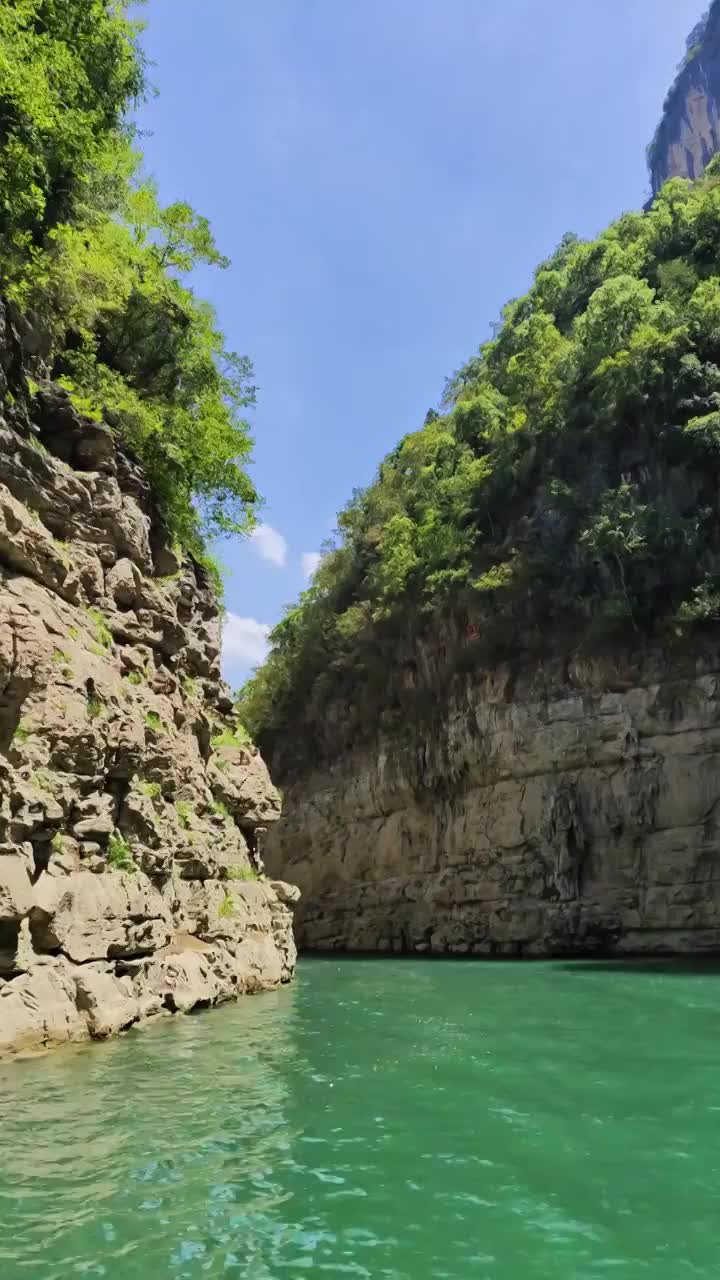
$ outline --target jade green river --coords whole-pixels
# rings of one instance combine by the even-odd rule
[[[312,1276],[436,1280],[716,1279],[720,1273],[720,972],[668,966],[335,960],[303,960],[294,987],[197,1016],[163,1020],[113,1042],[56,1051],[52,1056],[0,1066],[0,1277],[4,1280],[66,1280],[78,1276],[111,1280],[306,1279]]]

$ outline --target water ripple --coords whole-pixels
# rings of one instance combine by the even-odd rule
[[[384,1280],[591,1280],[617,1273],[624,1280],[716,1280],[720,1267],[720,1085],[715,1067],[716,977],[642,974],[564,967],[347,961],[305,963],[296,988],[195,1017],[162,1022],[109,1044],[73,1049],[0,1069],[0,1221],[1,1280],[69,1280],[73,1277],[268,1280],[316,1275]]]

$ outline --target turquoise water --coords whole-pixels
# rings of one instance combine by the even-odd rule
[[[277,1280],[324,1276],[403,1280],[560,1280],[713,1278],[720,1276],[720,973],[562,964],[529,965],[344,959],[303,961],[295,988],[194,1017],[164,1021],[119,1040],[0,1067],[0,1277],[4,1280],[67,1280],[72,1277]]]

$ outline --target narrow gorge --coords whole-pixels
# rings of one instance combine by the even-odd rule
[[[219,574],[210,554],[219,537],[253,531],[260,499],[246,470],[255,390],[250,361],[228,350],[212,311],[185,281],[194,268],[227,267],[206,221],[183,202],[164,207],[141,169],[129,113],[147,90],[139,28],[122,11],[93,0],[87,13],[0,9],[0,33],[18,76],[0,119],[11,144],[0,187],[0,677],[0,1051],[110,1035],[162,1011],[184,1011],[286,983],[294,973],[295,939],[306,949],[515,956],[705,953],[720,947],[720,771],[720,172],[717,125],[720,0],[696,26],[648,156],[655,198],[643,213],[626,213],[592,242],[568,233],[476,353],[453,376],[418,430],[404,437],[345,509],[308,588],[271,633],[269,657],[235,699],[221,680]],[[29,56],[38,80],[23,78]]]
[[[720,0],[605,5],[518,0],[142,4],[134,0],[0,0],[0,1134],[0,1279],[317,1280],[717,1280],[720,1142],[716,1041],[720,944]],[[646,161],[644,148],[675,73]]]

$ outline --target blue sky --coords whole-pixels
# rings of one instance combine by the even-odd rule
[[[145,43],[159,94],[141,112],[147,162],[165,200],[187,199],[209,218],[232,268],[199,276],[197,287],[215,303],[231,347],[253,358],[258,386],[254,479],[266,501],[260,531],[250,542],[222,545],[221,556],[228,568],[227,678],[236,687],[262,656],[266,632],[305,585],[307,572],[353,488],[369,482],[381,457],[438,402],[446,378],[485,340],[505,301],[527,289],[533,269],[569,229],[590,236],[623,210],[640,206],[648,194],[644,155],[689,32],[704,6],[699,0],[426,0],[149,0]]]

